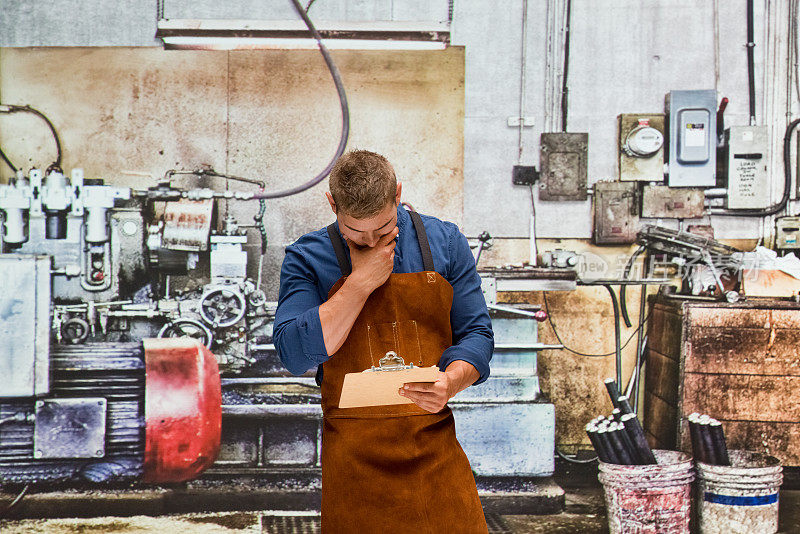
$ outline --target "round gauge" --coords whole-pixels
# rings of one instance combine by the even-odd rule
[[[664,142],[663,134],[653,127],[640,125],[629,132],[626,137],[623,149],[628,156],[637,157],[646,157],[651,156],[660,150]]]

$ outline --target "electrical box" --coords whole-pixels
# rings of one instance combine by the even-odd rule
[[[786,250],[800,249],[800,217],[791,216],[776,218],[776,248]]]
[[[769,156],[769,149],[768,128],[764,126],[733,126],[725,131],[725,154],[727,158],[726,164],[728,181],[727,208],[732,209],[754,209],[765,208],[770,205],[770,186],[768,178]]]
[[[716,90],[693,90],[691,91],[671,91],[667,96],[666,108],[669,115],[668,141],[669,149],[668,186],[673,187],[714,187],[716,183],[716,147],[717,143],[716,122]]]
[[[594,184],[594,242],[599,245],[608,244],[629,244],[634,242],[639,228],[637,189],[637,182],[614,182],[598,182]]]
[[[705,211],[705,196],[703,190],[698,188],[683,188],[675,189],[662,185],[647,185],[643,187],[641,218],[671,218],[682,219],[703,217]]]
[[[620,114],[618,118],[619,148],[619,179],[623,181],[638,181],[659,182],[663,181],[664,171],[664,130],[665,114]]]
[[[540,188],[539,199],[545,201],[581,201],[587,199],[587,169],[588,133],[542,133],[540,140],[541,145],[540,152]]]

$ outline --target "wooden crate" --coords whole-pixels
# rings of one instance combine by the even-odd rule
[[[651,314],[649,319],[643,424],[652,447],[690,451],[691,447],[686,416],[694,412],[705,413],[723,422],[729,448],[765,451],[779,458],[786,466],[800,466],[800,395],[800,303],[772,300],[755,300],[734,304],[680,299],[658,296],[651,299]]]

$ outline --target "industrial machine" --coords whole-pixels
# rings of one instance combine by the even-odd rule
[[[58,167],[43,173],[36,169],[0,187],[0,288],[0,331],[5,342],[0,368],[4,378],[0,390],[0,484],[82,480],[95,482],[141,479],[148,482],[173,482],[194,478],[217,459],[221,433],[221,399],[220,370],[234,374],[255,360],[248,344],[254,332],[266,332],[267,304],[264,295],[246,275],[245,235],[230,216],[222,222],[220,231],[214,230],[214,194],[207,190],[179,191],[165,184],[146,191],[103,185],[102,181],[84,179],[82,171],[74,169],[68,179]]]
[[[235,371],[256,360],[249,354],[245,333],[261,317],[268,316],[265,295],[247,275],[246,236],[232,217],[223,219],[220,230],[212,229],[214,218],[214,195],[210,190],[179,191],[164,185],[143,192],[105,185],[99,180],[84,180],[81,170],[74,170],[69,180],[57,169],[45,175],[34,169],[27,178],[19,177],[9,185],[0,185],[0,210],[3,214],[3,231],[0,241],[4,258],[47,255],[52,279],[53,316],[50,330],[57,344],[72,345],[88,342],[137,340],[149,337],[195,337],[216,355],[222,369]]]

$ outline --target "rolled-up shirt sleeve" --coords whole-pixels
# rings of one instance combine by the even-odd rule
[[[449,245],[449,253],[450,261],[445,275],[454,289],[453,302],[450,314],[454,345],[444,351],[439,362],[439,369],[444,370],[452,361],[462,360],[472,364],[481,376],[474,384],[479,384],[488,378],[490,371],[489,363],[494,349],[494,341],[491,323],[481,287],[480,277],[477,272],[473,256],[466,238],[454,224],[452,228]]]
[[[279,356],[284,365],[292,374],[299,375],[327,360],[329,356],[325,348],[322,328],[319,316],[319,306],[323,303],[317,287],[316,276],[305,260],[301,252],[292,245],[286,248],[286,253],[281,269],[278,305],[274,325],[274,342]]]

